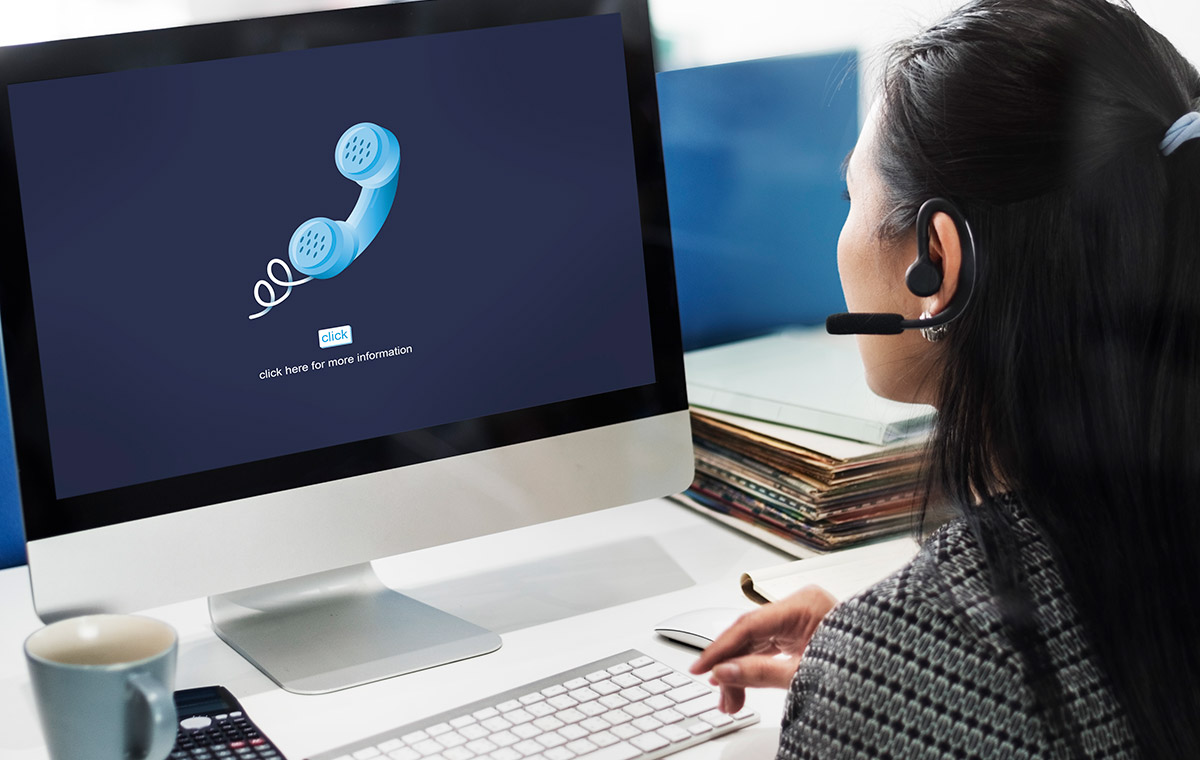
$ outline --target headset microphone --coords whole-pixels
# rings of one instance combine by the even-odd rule
[[[929,255],[929,223],[935,213],[942,212],[951,217],[958,231],[962,247],[962,258],[957,292],[949,305],[937,315],[929,318],[906,319],[900,314],[877,313],[843,313],[830,315],[826,321],[827,333],[835,335],[860,334],[893,335],[902,333],[905,329],[921,329],[935,327],[951,322],[964,312],[972,297],[976,280],[976,250],[971,228],[959,210],[950,202],[939,197],[924,202],[919,211],[917,219],[918,251],[916,259],[906,271],[905,284],[914,295],[927,297],[937,292],[943,277]]]

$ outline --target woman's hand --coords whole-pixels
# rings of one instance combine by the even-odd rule
[[[701,656],[689,669],[696,675],[711,671],[710,683],[721,688],[719,709],[727,713],[736,713],[744,706],[746,687],[767,687],[788,688],[797,669],[802,655],[819,623],[838,601],[825,590],[816,586],[808,586],[777,602],[766,605],[744,615],[702,652]]]

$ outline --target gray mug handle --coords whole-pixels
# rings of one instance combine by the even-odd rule
[[[146,745],[149,749],[137,760],[165,760],[175,746],[177,733],[177,717],[172,693],[157,678],[145,673],[133,673],[127,681],[136,694],[144,701],[150,716]]]

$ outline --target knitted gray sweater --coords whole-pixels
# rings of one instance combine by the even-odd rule
[[[982,552],[963,519],[948,523],[931,536],[910,565],[860,595],[841,604],[826,617],[809,644],[788,696],[778,758],[1048,758],[1069,757],[1065,742],[1053,740],[1023,675],[1026,664],[1006,636],[988,584]],[[1034,605],[1038,628],[1045,641],[1051,668],[1057,673],[1067,718],[1086,757],[1127,758],[1138,755],[1129,725],[1098,667],[1049,550],[1032,521],[1006,501]]]

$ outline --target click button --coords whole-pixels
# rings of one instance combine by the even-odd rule
[[[324,349],[353,343],[352,332],[352,328],[348,325],[344,326],[323,329],[318,332],[318,339],[320,348]]]

